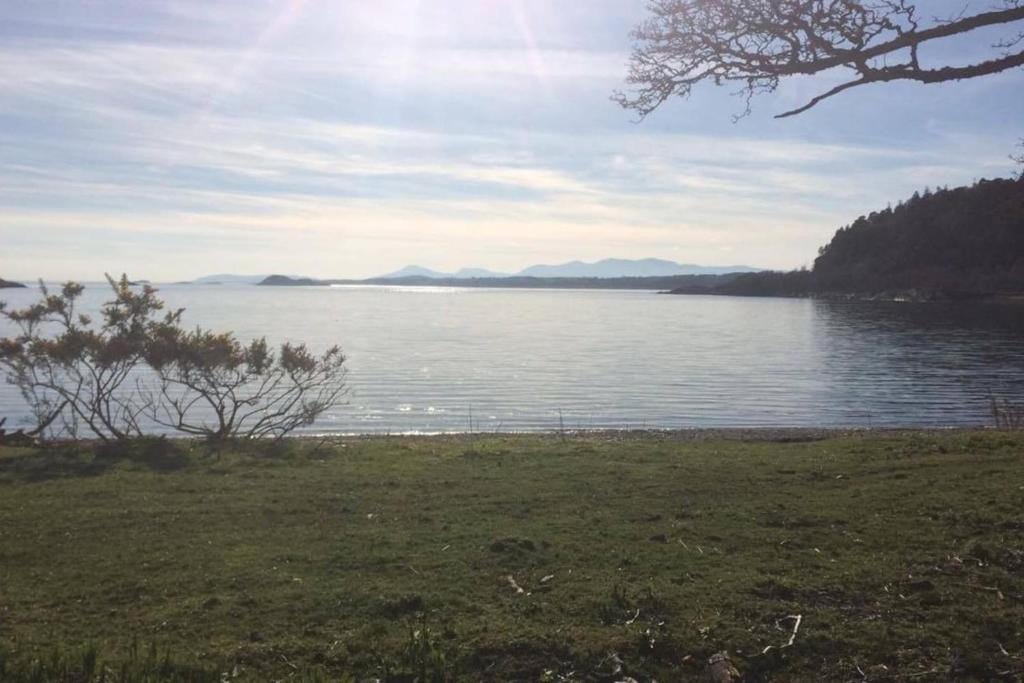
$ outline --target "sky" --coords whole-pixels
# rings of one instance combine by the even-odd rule
[[[528,265],[582,259],[659,257],[688,263],[790,268],[808,265],[838,227],[922,189],[1009,175],[1015,168],[1008,156],[1024,133],[1024,70],[943,85],[891,84],[856,89],[794,118],[771,118],[835,83],[836,74],[785,82],[777,93],[755,99],[753,115],[733,121],[744,105],[725,88],[703,87],[688,100],[672,100],[641,123],[609,99],[624,86],[632,27],[646,16],[644,0],[205,0],[4,0],[0,5],[0,278],[97,281],[105,271],[158,281],[185,280],[213,273],[284,273],[322,277],[367,277],[413,263],[446,271],[469,265],[513,272]],[[924,58],[960,62],[985,52],[998,35],[987,32],[938,48]]]

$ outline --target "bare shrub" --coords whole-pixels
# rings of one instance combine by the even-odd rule
[[[336,345],[318,357],[302,345],[283,344],[275,355],[263,337],[243,346],[231,333],[219,334],[203,330],[185,333],[174,325],[160,331],[147,352],[147,360],[158,376],[158,388],[147,398],[148,414],[155,423],[189,434],[211,439],[283,437],[297,428],[310,425],[325,411],[338,404],[346,393],[344,355]]]
[[[0,314],[16,325],[19,332],[15,337],[0,340],[0,365],[6,370],[8,382],[18,387],[34,416],[35,426],[28,434],[76,436],[83,427],[103,441],[116,440],[143,435],[139,420],[143,408],[129,380],[144,362],[144,353],[149,333],[157,324],[174,325],[180,312],[168,313],[163,320],[157,317],[163,306],[152,287],[146,286],[135,292],[124,275],[118,282],[106,276],[115,297],[102,306],[99,325],[75,309],[84,287],[74,282],[67,283],[55,294],[40,282],[41,299],[20,311],[0,308]]]
[[[274,353],[263,338],[244,345],[231,334],[198,329],[188,333],[180,327],[181,310],[167,312],[155,289],[146,284],[136,291],[125,275],[118,282],[107,276],[115,298],[103,305],[98,325],[75,309],[84,287],[67,282],[56,294],[40,283],[41,301],[20,310],[9,310],[0,303],[0,315],[15,324],[18,334],[0,341],[0,366],[6,371],[7,381],[17,386],[33,414],[34,424],[28,436],[77,436],[82,428],[105,442],[141,436],[154,427],[212,439],[283,437],[296,429],[310,425],[327,410],[340,403],[346,392],[344,354],[336,346],[317,356],[304,345],[284,344]]]

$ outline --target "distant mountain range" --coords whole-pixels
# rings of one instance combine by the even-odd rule
[[[443,279],[503,278],[509,277],[566,278],[609,278],[664,277],[683,275],[712,275],[742,272],[757,272],[763,269],[744,265],[724,266],[704,266],[680,263],[662,259],[650,258],[632,260],[610,258],[591,263],[574,261],[553,265],[542,264],[529,266],[515,273],[496,272],[481,268],[463,268],[453,273],[443,272],[415,265],[411,265],[372,279],[394,279],[410,277],[421,277]]]
[[[514,273],[502,272],[476,267],[466,267],[453,272],[444,272],[417,265],[410,265],[389,273],[361,280],[351,279],[323,280],[295,275],[255,275],[217,274],[204,276],[191,281],[192,284],[258,284],[277,281],[294,283],[299,282],[378,282],[390,280],[481,280],[485,279],[508,280],[526,278],[549,279],[568,278],[577,279],[659,278],[695,275],[718,275],[740,273],[758,272],[762,269],[744,265],[726,266],[707,266],[679,263],[663,259],[649,258],[632,260],[610,258],[591,263],[576,260],[556,265],[539,264],[530,266]]]
[[[411,277],[422,277],[438,279],[449,279],[453,278],[462,279],[507,277],[511,274],[498,272],[480,268],[463,268],[453,273],[447,273],[416,265],[410,265],[393,272],[378,276],[372,279],[395,279]]]
[[[355,280],[296,278],[280,275],[271,275],[257,285],[261,286],[308,286],[322,287],[336,285],[371,285],[417,287],[527,288],[675,290],[681,288],[715,288],[736,278],[749,276],[749,273],[729,273],[725,274],[698,274],[632,277],[550,277],[518,276],[473,278],[429,277],[421,275]]]

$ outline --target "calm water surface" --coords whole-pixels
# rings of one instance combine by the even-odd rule
[[[266,335],[271,341],[304,341],[317,350],[338,342],[349,357],[351,393],[348,404],[331,411],[311,432],[407,432],[552,430],[563,422],[566,428],[678,428],[736,426],[904,426],[987,424],[989,394],[1024,399],[1024,306],[984,304],[902,304],[827,302],[805,300],[671,296],[639,291],[521,290],[374,287],[266,288],[251,286],[163,286],[160,293],[171,307],[186,307],[185,324],[234,331],[243,339]],[[27,411],[13,386],[0,386],[0,415],[22,420]],[[110,295],[103,285],[87,288],[83,308],[94,310]],[[35,298],[35,290],[3,290],[0,298],[17,307]]]

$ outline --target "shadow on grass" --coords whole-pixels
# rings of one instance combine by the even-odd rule
[[[267,670],[249,670],[249,666],[225,661],[189,661],[172,658],[169,652],[162,652],[155,644],[144,650],[135,640],[125,656],[113,658],[93,644],[75,649],[58,645],[47,651],[8,652],[0,643],[0,681],[11,683],[218,683],[228,680],[248,681],[287,680],[296,683],[353,683],[357,680],[374,680],[386,683],[452,683],[457,679],[450,658],[452,654],[442,639],[421,620],[419,627],[409,626],[406,644],[392,652],[375,654],[376,663],[367,666],[372,673],[370,679],[358,679],[349,672],[328,673],[319,665],[294,665],[281,653],[280,658],[290,669],[286,676],[269,676]]]
[[[141,438],[123,442],[97,443],[73,442],[46,444],[30,448],[0,449],[0,483],[38,482],[56,479],[99,476],[126,462],[157,472],[170,472],[186,468],[192,460],[186,446],[161,438]]]
[[[133,645],[125,659],[117,661],[105,661],[96,646],[87,646],[79,650],[69,651],[58,647],[47,653],[31,653],[19,656],[0,651],[0,680],[12,683],[34,683],[43,681],[57,683],[148,683],[152,681],[165,681],[169,683],[217,683],[222,680],[222,675],[217,670],[175,662],[166,654],[160,654],[154,645],[144,654],[137,645]]]

